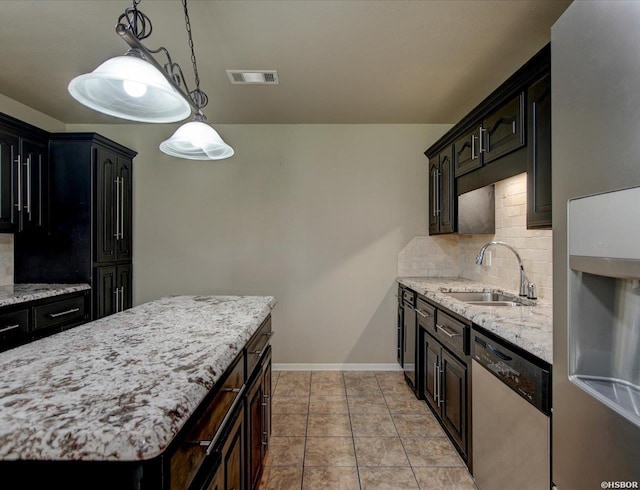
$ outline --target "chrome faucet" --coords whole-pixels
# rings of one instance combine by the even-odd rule
[[[491,241],[482,246],[476,257],[476,265],[482,265],[487,248],[494,245],[498,245],[506,247],[514,253],[519,262],[520,282],[519,295],[522,297],[526,297],[530,299],[536,299],[535,288],[534,284],[529,281],[525,274],[523,264],[519,253],[511,246],[506,243],[499,241]]]

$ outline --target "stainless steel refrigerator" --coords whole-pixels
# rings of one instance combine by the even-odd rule
[[[588,1],[576,0],[552,27],[552,109],[554,317],[554,337],[552,439],[552,480],[559,490],[584,490],[602,488],[637,488],[640,481],[640,284],[640,227],[640,193],[621,193],[612,191],[640,186],[640,1]]]

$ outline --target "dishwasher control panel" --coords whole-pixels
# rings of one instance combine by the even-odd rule
[[[482,334],[474,329],[472,345],[472,357],[480,364],[515,392],[548,416],[550,413],[550,368],[527,360],[505,344]]]

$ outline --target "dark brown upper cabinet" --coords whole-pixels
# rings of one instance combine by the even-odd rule
[[[49,196],[48,165],[48,133],[9,116],[0,114],[0,232],[19,233],[25,231],[46,232],[48,224],[48,200]]]
[[[551,52],[549,43],[536,54],[425,152],[429,162],[429,191],[431,196],[429,207],[429,234],[455,232],[457,220],[455,205],[458,195],[489,185],[524,172],[528,172],[527,197],[527,228],[547,228],[551,226],[551,100],[549,79],[551,70]],[[451,199],[447,199],[446,192],[437,179],[444,179],[441,160],[441,152],[450,153],[454,182],[448,189],[453,189]],[[447,205],[441,202],[445,198],[453,211],[451,219],[447,221],[445,209]]]
[[[527,228],[550,228],[552,223],[551,168],[551,90],[550,75],[547,75],[533,84],[528,91],[528,133],[529,143],[528,148],[527,183]]]
[[[66,283],[89,283],[92,287],[91,320],[132,307],[132,181],[135,152],[96,133],[57,133],[49,136],[50,170],[48,179],[50,184],[49,233],[35,240],[30,234],[17,234],[15,245],[15,283],[55,282]]]
[[[525,144],[524,121],[524,92],[522,92],[483,120],[483,129],[481,129],[481,135],[483,164],[488,164],[517,149],[522,148]]]
[[[451,233],[455,231],[456,216],[455,207],[455,184],[452,154],[452,147],[443,151],[429,161],[429,235]]]

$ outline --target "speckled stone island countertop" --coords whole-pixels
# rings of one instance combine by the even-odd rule
[[[277,303],[275,297],[209,296],[176,296],[159,299],[0,354],[0,459],[116,461],[134,461],[154,458],[164,450]]]
[[[17,284],[11,285],[0,286],[0,307],[61,295],[90,289],[89,284]]]
[[[497,287],[462,278],[398,277],[398,282],[484,328],[520,347],[530,353],[551,364],[553,359],[552,338],[553,338],[552,303],[538,300],[534,306],[495,307],[468,304],[441,293],[456,291],[497,291],[511,294],[515,293]]]

